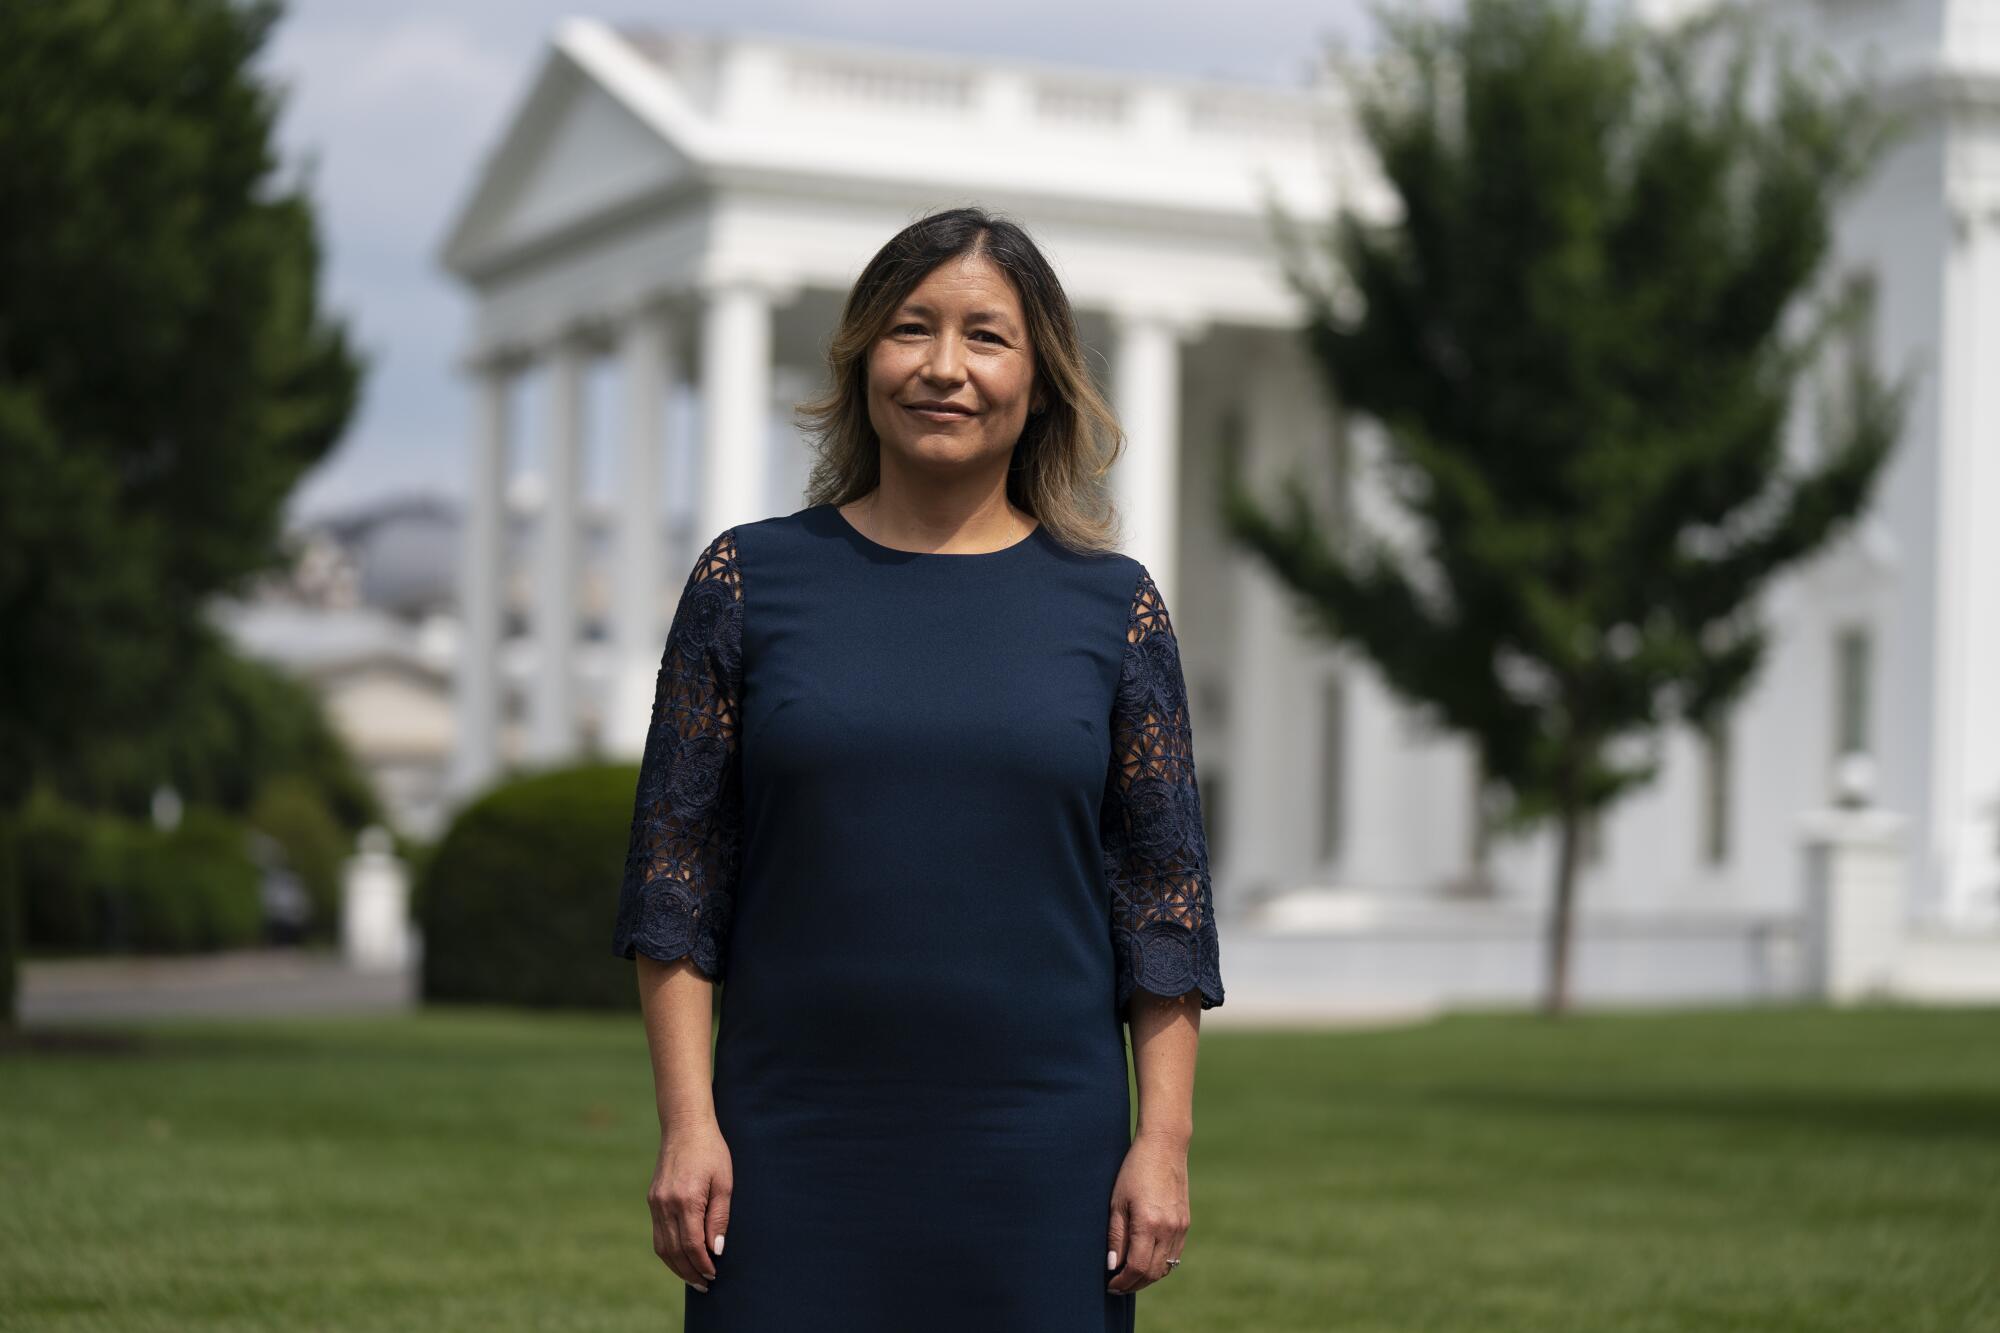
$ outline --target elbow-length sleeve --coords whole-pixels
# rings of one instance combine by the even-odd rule
[[[613,939],[613,954],[628,960],[641,953],[665,963],[686,955],[709,977],[720,980],[740,859],[743,818],[740,752],[743,594],[732,529],[717,536],[699,556],[683,589],[664,648],[647,737],[643,749]]]
[[[1169,999],[1197,990],[1202,1010],[1224,1002],[1205,834],[1193,752],[1184,673],[1166,604],[1142,566],[1131,604],[1111,726],[1111,760],[1100,819],[1105,873],[1110,884],[1111,930],[1117,971],[1116,1008],[1123,1015],[1135,987]]]

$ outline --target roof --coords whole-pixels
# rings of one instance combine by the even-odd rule
[[[451,674],[444,663],[429,658],[415,629],[385,611],[369,606],[335,609],[308,607],[272,598],[254,601],[218,600],[211,609],[211,617],[242,651],[305,676],[320,678],[364,665],[392,664],[409,673],[437,683],[447,683]]]
[[[443,246],[441,260],[471,281],[540,241],[675,195],[727,187],[812,191],[842,184],[1134,208],[1182,228],[1194,217],[1228,217],[1261,227],[1267,189],[1301,214],[1326,211],[1343,149],[1341,104],[1330,80],[1296,88],[967,56],[738,32],[720,34],[617,28],[589,18],[561,24],[530,87],[485,160]],[[553,172],[561,188],[534,190],[528,181]],[[978,152],[965,151],[974,127]]]

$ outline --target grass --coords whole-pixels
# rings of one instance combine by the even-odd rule
[[[1488,1333],[1852,1330],[1863,1333],[2000,1331],[2000,1010],[1883,1007],[1843,1013],[1783,1008],[1582,1015],[1551,1025],[1529,1015],[1461,1014],[1406,1029],[1312,1033],[1211,1029],[1201,1047],[1192,1170],[1193,1223],[1181,1272],[1138,1298],[1144,1333],[1464,1330]],[[652,1255],[644,1198],[655,1142],[650,1081],[638,1018],[448,1009],[403,1018],[152,1025],[128,1047],[38,1044],[0,1054],[0,1329],[603,1330],[677,1328],[681,1285]]]

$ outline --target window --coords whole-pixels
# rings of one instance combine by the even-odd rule
[[[1201,764],[1198,760],[1196,780],[1201,799],[1203,831],[1211,865],[1222,865],[1227,859],[1228,804],[1231,793],[1230,775],[1227,767],[1213,763]],[[1190,686],[1198,695],[1197,729],[1205,734],[1217,734],[1232,726],[1229,716],[1230,695],[1227,689],[1213,679],[1203,678]]]
[[[1730,812],[1731,730],[1728,719],[1717,719],[1701,732],[1704,783],[1702,853],[1706,863],[1712,866],[1727,862],[1730,845]]]
[[[1580,817],[1580,826],[1578,832],[1578,865],[1583,866],[1594,866],[1601,862],[1606,852],[1601,810],[1593,809],[1583,813]]]
[[[1337,672],[1325,677],[1322,684],[1320,754],[1320,831],[1318,854],[1322,863],[1331,864],[1341,856],[1344,830],[1346,722],[1345,687],[1342,675]]]
[[[1232,784],[1228,770],[1216,766],[1198,767],[1196,780],[1201,800],[1204,839],[1208,846],[1211,866],[1225,865],[1229,852],[1226,830],[1228,826],[1227,817]]]
[[[1879,280],[1872,270],[1849,271],[1840,278],[1838,297],[1851,308],[1820,358],[1812,379],[1814,394],[1810,403],[1811,438],[1808,447],[1814,456],[1823,457],[1827,447],[1851,422],[1856,404],[1856,377],[1870,372],[1875,363],[1874,349],[1878,341]]]
[[[1470,862],[1475,875],[1484,875],[1492,840],[1491,816],[1488,775],[1482,752],[1475,746],[1471,754],[1470,769],[1468,825],[1470,832],[1468,852]]]
[[[1355,455],[1351,418],[1344,409],[1336,408],[1333,414],[1332,430],[1329,441],[1330,461],[1328,480],[1330,487],[1333,527],[1341,541],[1350,539],[1355,515]]]
[[[1833,722],[1834,759],[1853,753],[1869,753],[1871,746],[1871,721],[1869,711],[1872,669],[1872,638],[1866,626],[1853,625],[1841,628],[1835,634],[1834,692],[1835,714]]]

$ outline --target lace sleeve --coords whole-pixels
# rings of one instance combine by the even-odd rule
[[[650,724],[641,762],[613,941],[613,953],[629,960],[639,953],[666,962],[687,954],[707,976],[720,980],[741,848],[742,818],[740,735],[742,591],[733,530],[718,535],[699,556],[683,590],[663,651]]]
[[[1184,676],[1177,643],[1163,598],[1142,566],[1128,620],[1122,669],[1114,704],[1111,732],[1112,754],[1101,818],[1104,866],[1111,890],[1111,931],[1117,970],[1116,1009],[1123,1015],[1135,987],[1169,999],[1198,990],[1202,1010],[1220,1005],[1224,998],[1201,805],[1196,777]]]

